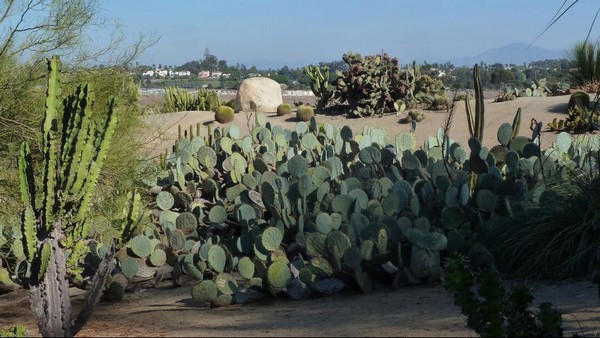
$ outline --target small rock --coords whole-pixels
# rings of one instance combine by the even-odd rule
[[[307,299],[311,294],[311,290],[307,287],[305,283],[296,278],[295,278],[288,284],[287,289],[287,293],[290,298],[294,300],[300,300]]]
[[[345,288],[345,284],[342,280],[335,278],[325,278],[319,280],[314,284],[313,288],[318,292],[323,295],[330,295],[337,294]]]
[[[257,302],[265,298],[266,296],[263,292],[255,288],[250,288],[246,289],[238,290],[235,295],[235,303],[238,304],[246,304],[250,303]]]

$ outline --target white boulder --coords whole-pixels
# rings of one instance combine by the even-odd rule
[[[237,112],[249,112],[272,113],[277,111],[277,107],[283,102],[281,85],[272,79],[261,77],[255,77],[253,78],[249,78],[242,81],[238,90],[234,106],[234,110]]]

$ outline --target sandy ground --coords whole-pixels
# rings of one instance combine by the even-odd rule
[[[543,122],[544,126],[555,118],[562,119],[566,117],[567,104],[569,96],[558,96],[556,97],[523,97],[513,101],[498,103],[492,103],[493,99],[486,99],[485,114],[484,146],[490,148],[497,144],[497,131],[502,123],[512,123],[518,108],[522,108],[520,135],[531,137],[530,126],[532,119]],[[178,124],[184,130],[188,130],[191,124],[195,129],[198,122],[202,128],[201,135],[206,135],[207,131],[205,127],[209,125],[222,127],[226,127],[230,124],[219,124],[214,121],[214,113],[210,112],[189,111],[183,112],[144,116],[144,122],[149,125],[151,130],[145,135],[144,142],[151,157],[172,146],[177,137]],[[399,123],[400,118],[407,116],[405,112],[398,117],[394,114],[380,117],[349,119],[342,115],[326,115],[318,114],[316,119],[320,122],[330,122],[339,127],[347,125],[354,130],[362,130],[363,126],[383,127],[392,138],[398,132],[410,130],[410,125]],[[426,119],[418,124],[415,134],[417,141],[417,145],[421,145],[431,136],[435,136],[439,128],[443,126],[448,114],[444,109],[443,111],[425,111]],[[457,102],[450,132],[450,138],[466,147],[469,136],[464,102]],[[274,114],[267,114],[268,120],[274,125],[281,125],[287,128],[294,128],[296,121],[294,114],[280,117]],[[239,112],[232,123],[239,126],[243,132],[248,130],[248,114]],[[550,146],[557,134],[545,131],[542,135],[542,147]],[[250,128],[254,123],[254,118],[250,117]],[[303,97],[294,99],[302,101]],[[306,102],[311,98],[304,98]]]
[[[258,304],[240,305],[213,309],[195,304],[191,300],[189,287],[172,288],[167,286],[127,294],[122,302],[114,303],[102,302],[98,304],[92,318],[78,336],[280,336],[476,336],[475,332],[465,327],[465,318],[443,287],[438,285],[414,287],[397,290],[386,289],[367,294],[340,294],[336,296],[298,301],[284,299],[267,301]],[[536,283],[531,286],[537,303],[551,301],[563,314],[565,336],[576,334],[587,336],[597,336],[600,323],[600,303],[595,286],[585,280],[573,280],[565,282]],[[0,324],[5,325],[16,322],[24,324],[32,335],[37,335],[37,329],[29,311],[27,293],[23,290],[0,296]],[[81,291],[72,289],[75,308],[81,303]]]
[[[399,290],[383,289],[367,295],[345,294],[296,302],[284,299],[267,301],[259,304],[237,305],[225,308],[212,309],[194,304],[191,300],[189,287],[172,288],[168,286],[126,294],[125,299],[118,303],[101,302],[80,336],[475,336],[474,332],[467,329],[465,320],[442,285],[423,287],[412,287]],[[550,301],[562,311],[566,335],[577,334],[597,337],[600,323],[600,302],[595,285],[585,279],[531,284],[537,302]],[[496,131],[503,122],[511,123],[518,106],[522,108],[521,135],[530,136],[529,124],[532,118],[547,123],[556,117],[564,118],[568,96],[542,98],[525,98],[503,103],[492,103],[490,98],[486,105],[486,125],[484,145],[490,147],[496,144]],[[149,155],[155,155],[171,145],[176,138],[178,124],[185,130],[191,125],[201,124],[205,136],[207,126],[214,123],[212,112],[182,112],[144,117],[149,133],[145,136]],[[29,310],[26,290],[0,296],[0,324],[21,323],[26,325],[32,334],[38,333]],[[347,119],[342,116],[318,116],[318,121],[329,121],[339,126],[348,125],[357,131],[366,125],[384,127],[390,135],[409,129],[409,125],[398,123],[399,116],[362,119]],[[419,144],[434,135],[447,117],[445,112],[427,111],[425,120],[418,125],[416,134]],[[457,105],[450,135],[455,141],[465,145],[469,136],[465,117],[464,104]],[[294,118],[269,115],[271,123],[291,127],[296,123]],[[234,122],[246,131],[247,115],[238,113]],[[556,135],[552,133],[543,133],[543,145],[549,145]],[[75,305],[80,304],[81,292],[75,292],[73,298]],[[286,98],[290,102],[303,98]]]

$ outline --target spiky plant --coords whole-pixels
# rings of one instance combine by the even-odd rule
[[[566,171],[561,176],[548,181],[548,190],[542,195],[539,203],[528,207],[511,217],[496,219],[490,226],[485,240],[487,246],[497,259],[499,269],[515,277],[562,278],[587,275],[590,271],[592,259],[595,251],[600,245],[600,233],[598,226],[600,219],[600,179],[597,174],[584,173],[580,170],[571,169]]]
[[[587,41],[581,42],[575,44],[572,49],[572,67],[576,69],[572,74],[573,79],[577,85],[583,85],[587,83],[600,80],[600,49],[597,44],[593,44]]]
[[[88,85],[80,86],[76,92],[63,100],[60,79],[61,62],[56,55],[47,62],[49,73],[45,116],[43,126],[43,160],[42,184],[36,186],[30,148],[27,142],[22,143],[19,162],[21,198],[23,202],[22,229],[26,258],[30,266],[29,284],[31,307],[39,329],[43,336],[70,336],[77,333],[91,315],[94,305],[98,300],[106,278],[112,269],[112,256],[103,260],[94,277],[83,308],[73,323],[72,318],[67,272],[69,261],[74,265],[86,253],[87,247],[86,239],[89,226],[88,216],[99,175],[110,145],[111,138],[118,121],[114,112],[114,98],[109,99],[104,120],[97,125],[91,118],[91,107],[93,103],[93,93]],[[59,112],[63,108],[62,125],[60,130]]]

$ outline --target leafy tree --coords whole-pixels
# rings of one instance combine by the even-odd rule
[[[497,85],[504,85],[508,84],[515,83],[516,80],[514,74],[509,70],[502,68],[494,68],[492,72],[491,73],[491,83]]]
[[[226,60],[221,59],[218,61],[217,68],[218,70],[223,71],[228,71],[229,69],[228,65]]]
[[[9,203],[19,201],[18,192],[13,188],[19,184],[15,162],[18,152],[18,145],[25,141],[32,145],[32,154],[39,154],[39,132],[44,110],[43,101],[44,93],[41,89],[48,71],[44,60],[54,54],[63,54],[65,79],[76,77],[79,70],[86,68],[90,71],[94,69],[117,74],[127,75],[126,67],[157,40],[142,35],[131,47],[123,44],[124,38],[116,25],[98,16],[100,0],[3,0],[0,9],[0,97],[0,167],[5,168],[0,175],[0,200],[9,201],[0,211],[0,223],[15,224],[12,220],[16,215],[12,211],[17,210]],[[108,29],[115,39],[102,46],[86,43],[92,38],[85,34],[93,28]],[[111,91],[118,86],[128,86],[130,82],[107,82]],[[134,162],[126,165],[120,164],[120,170],[131,169]],[[121,102],[122,111],[129,111],[128,103]],[[133,114],[129,118],[137,120],[137,115]],[[115,172],[106,171],[108,175],[114,176]],[[117,183],[122,176],[115,177]],[[96,67],[88,67],[93,63]]]

